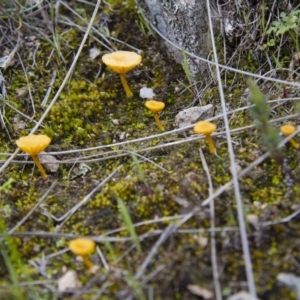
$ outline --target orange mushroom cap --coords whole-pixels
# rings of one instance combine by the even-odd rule
[[[153,112],[156,113],[164,109],[165,105],[166,104],[160,101],[152,100],[148,100],[150,101],[146,101],[145,104],[146,108],[147,108]]]
[[[78,239],[71,240],[69,243],[69,248],[74,254],[83,256],[87,255],[91,253],[95,250],[95,246],[96,246],[94,241],[87,238],[76,238]]]
[[[213,133],[216,129],[216,125],[208,121],[201,121],[197,123],[196,123],[193,129],[195,133],[207,135]]]
[[[285,135],[288,136],[295,132],[296,131],[296,127],[292,125],[286,124],[288,125],[284,125],[280,127],[280,131]],[[297,143],[292,137],[289,142],[297,149],[299,149],[300,145],[299,143]]]
[[[103,55],[102,60],[108,67],[114,71],[119,74],[125,74],[135,67],[140,64],[142,59],[141,55],[138,54],[134,52],[128,51],[117,51],[112,53]]]
[[[280,131],[285,135],[289,135],[296,131],[296,127],[292,125],[287,125],[289,124],[285,125],[284,125],[280,127]]]
[[[37,155],[48,147],[51,141],[51,139],[46,135],[36,135],[32,134],[34,135],[30,135],[23,137],[19,138],[16,142],[17,145],[19,149],[33,156],[37,156]]]

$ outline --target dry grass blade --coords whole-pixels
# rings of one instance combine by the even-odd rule
[[[215,212],[214,201],[213,199],[210,203],[210,218],[211,228],[210,226],[211,232],[211,256],[213,272],[215,295],[216,300],[222,300],[222,296],[220,283],[219,278],[219,274],[217,258],[216,240],[215,237]],[[213,193],[213,186],[212,181],[207,163],[205,157],[201,148],[199,150],[202,164],[207,176],[209,185],[209,195],[211,196]]]
[[[218,63],[218,54],[217,52],[214,38],[211,39],[216,66],[216,72],[218,81],[219,91],[224,118],[224,122],[226,131],[227,142],[230,159],[231,169],[232,173],[234,190],[237,206],[237,210],[240,229],[241,238],[244,256],[246,272],[247,276],[248,284],[248,288],[251,295],[256,298],[256,290],[251,259],[246,229],[243,210],[243,205],[240,190],[238,176],[235,166],[236,162],[232,142],[228,119],[226,113],[226,104],[223,90],[223,86],[220,74],[220,71]],[[214,35],[211,15],[210,14],[210,10],[208,9],[209,23],[210,31],[212,38]],[[209,1],[207,0],[207,7],[209,7]]]

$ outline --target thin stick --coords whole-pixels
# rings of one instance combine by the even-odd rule
[[[98,255],[101,261],[106,272],[107,274],[110,270],[110,269],[109,265],[106,260],[104,256],[102,251],[101,251],[100,247],[97,246],[96,249]]]
[[[194,141],[200,140],[206,138],[200,134],[195,136],[181,139],[177,141],[144,148],[139,149],[134,152],[127,150],[113,150],[87,156],[76,158],[57,161],[57,163],[62,164],[71,164],[84,162],[87,163],[96,162],[125,156],[131,153],[135,153],[135,155],[140,156],[136,153],[138,153],[175,146],[180,145],[184,143],[190,143]],[[237,134],[243,131],[248,130],[255,127],[255,125],[249,125],[230,130],[231,134]],[[70,154],[79,152],[79,149],[75,150],[52,152],[47,152],[47,154],[54,155],[59,155]],[[282,140],[281,146],[286,143],[295,136],[300,133],[300,128],[291,135]],[[282,121],[299,116],[299,114],[294,114],[294,115],[275,119],[278,121]],[[32,164],[32,161],[27,161],[13,160],[12,163],[27,164]],[[220,131],[212,135],[215,136],[219,136],[223,138],[225,131]],[[112,144],[110,145],[96,147],[99,149],[108,147],[112,147],[118,144]],[[81,152],[90,151],[96,148],[87,148],[85,149],[80,149]],[[138,142],[140,140],[132,140],[125,142],[121,142],[129,144],[134,142]],[[9,153],[0,153],[0,155],[5,156],[12,155]],[[105,156],[104,158],[100,158],[92,159],[91,158],[100,156]],[[0,160],[0,163],[4,163],[6,160]],[[25,154],[20,154],[21,157]]]
[[[226,131],[227,142],[230,159],[235,197],[237,206],[237,211],[239,223],[241,239],[244,257],[246,274],[247,278],[249,292],[256,300],[256,290],[251,259],[248,241],[245,223],[243,211],[243,205],[241,197],[238,176],[235,166],[235,156],[231,136],[228,117],[226,114],[226,103],[224,93],[218,61],[218,56],[214,38],[214,34],[211,15],[209,7],[211,1],[207,0],[207,8],[210,31],[211,40],[214,56],[216,67],[216,73],[218,81],[219,91],[224,118],[223,118]]]
[[[210,221],[211,227],[210,225],[211,233],[211,255],[213,274],[214,284],[215,294],[216,300],[222,300],[222,296],[219,278],[219,275],[217,259],[216,243],[215,236],[216,232],[215,231],[215,210],[214,201],[210,201]],[[201,148],[199,149],[202,165],[207,177],[209,186],[209,195],[211,196],[213,193],[213,186],[210,174],[206,160]]]

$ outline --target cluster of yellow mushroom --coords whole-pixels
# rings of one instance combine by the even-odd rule
[[[142,57],[138,54],[134,52],[128,51],[115,51],[115,52],[103,55],[102,59],[103,63],[107,66],[112,70],[120,75],[121,81],[126,94],[127,98],[133,97],[133,94],[129,87],[126,79],[125,74],[141,63]],[[156,123],[160,130],[164,131],[164,128],[158,116],[158,112],[162,110],[166,105],[162,102],[154,100],[150,100],[145,103],[146,107],[152,111],[155,119]]]
[[[125,91],[128,98],[134,96],[128,85],[125,74],[141,63],[142,56],[132,51],[116,51],[112,53],[103,55],[102,59],[104,64],[114,71],[119,74]],[[41,174],[43,179],[47,179],[47,175],[38,158],[38,154],[47,148],[51,141],[51,139],[46,135],[35,135],[31,135],[19,138],[16,142],[19,149],[31,155],[34,162]],[[216,130],[216,125],[208,121],[201,121],[196,123],[193,129],[195,133],[206,135],[205,136],[209,147],[210,153],[215,154],[216,152],[216,148],[210,135]],[[163,102],[155,100],[150,100],[145,102],[145,107],[152,111],[156,124],[161,131],[164,131],[164,127],[161,122],[157,114],[164,109],[165,105]],[[287,136],[295,132],[296,128],[291,125],[283,125],[280,129],[283,134]],[[290,142],[297,150],[300,146],[294,139],[290,139]]]
[[[47,175],[45,171],[38,158],[38,154],[43,151],[50,145],[51,139],[46,135],[33,135],[35,134],[19,138],[16,142],[19,149],[31,155],[34,162],[41,174],[43,179],[47,179]],[[216,154],[216,148],[212,139],[211,135],[216,129],[216,125],[208,121],[200,121],[194,125],[193,131],[198,134],[202,134],[205,135],[209,148],[211,154]],[[153,112],[154,118],[160,130],[164,131],[164,127],[159,119],[158,114],[166,105],[162,102],[154,100],[150,100],[145,103],[146,107]],[[287,136],[295,132],[297,127],[288,124],[280,127],[280,131]],[[294,139],[290,139],[290,143],[298,150],[300,146]]]
[[[102,59],[104,64],[108,66],[112,70],[120,75],[121,81],[127,96],[129,98],[133,96],[133,94],[129,87],[126,79],[125,74],[141,63],[142,57],[138,54],[134,52],[128,51],[115,51],[115,52],[108,54],[103,55]],[[39,153],[45,150],[49,146],[51,139],[46,135],[37,135],[33,134],[31,135],[25,136],[18,139],[16,143],[19,149],[25,152],[31,156],[35,164],[39,170],[44,180],[47,179],[47,175],[45,171],[38,158]],[[153,112],[154,118],[160,130],[165,130],[158,116],[158,112],[162,110],[166,105],[162,102],[154,100],[150,100],[145,103],[145,106]]]
[[[197,123],[196,123],[193,129],[195,133],[202,134],[206,136],[206,139],[208,143],[210,151],[210,153],[215,154],[216,150],[215,146],[211,137],[211,135],[216,129],[216,125],[208,121],[201,121]],[[286,136],[290,135],[296,131],[296,127],[292,125],[287,124],[280,127],[280,131]],[[300,144],[295,141],[294,139],[290,139],[289,141],[293,146],[294,148],[299,149],[300,145]]]

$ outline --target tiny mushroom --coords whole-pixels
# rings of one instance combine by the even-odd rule
[[[119,74],[120,74],[121,81],[125,90],[127,98],[129,98],[133,96],[133,94],[130,89],[128,85],[127,81],[125,77],[125,74],[135,67],[140,64],[142,59],[141,55],[138,54],[134,52],[128,51],[117,51],[112,53],[103,55],[102,60],[105,65],[106,65],[115,72]]]
[[[92,253],[95,249],[95,243],[93,240],[86,238],[76,238],[78,239],[71,240],[69,243],[69,248],[73,253],[82,257],[84,263],[89,269],[90,271],[93,267],[93,264],[87,256],[87,255]]]
[[[32,134],[24,137],[19,138],[16,142],[17,145],[19,149],[27,153],[32,156],[32,158],[35,164],[39,170],[43,178],[43,179],[47,179],[47,175],[45,171],[38,158],[38,154],[43,151],[47,148],[51,141],[51,139],[46,135],[36,135]]]
[[[287,125],[289,124],[285,125],[284,125],[280,127],[280,131],[286,136],[287,136],[295,132],[296,131],[296,127],[292,125]],[[289,140],[292,145],[297,149],[299,148],[299,143],[297,143],[293,138]]]
[[[146,101],[145,104],[146,108],[147,108],[153,112],[154,118],[156,122],[156,123],[160,130],[164,131],[164,128],[160,120],[159,121],[158,112],[159,112],[164,109],[165,105],[163,102],[154,100],[148,100],[150,101]]]
[[[211,153],[214,154],[216,153],[216,149],[211,137],[211,135],[216,129],[216,125],[208,121],[201,121],[197,123],[196,123],[193,129],[195,133],[202,134],[204,134],[208,143],[209,147]]]

